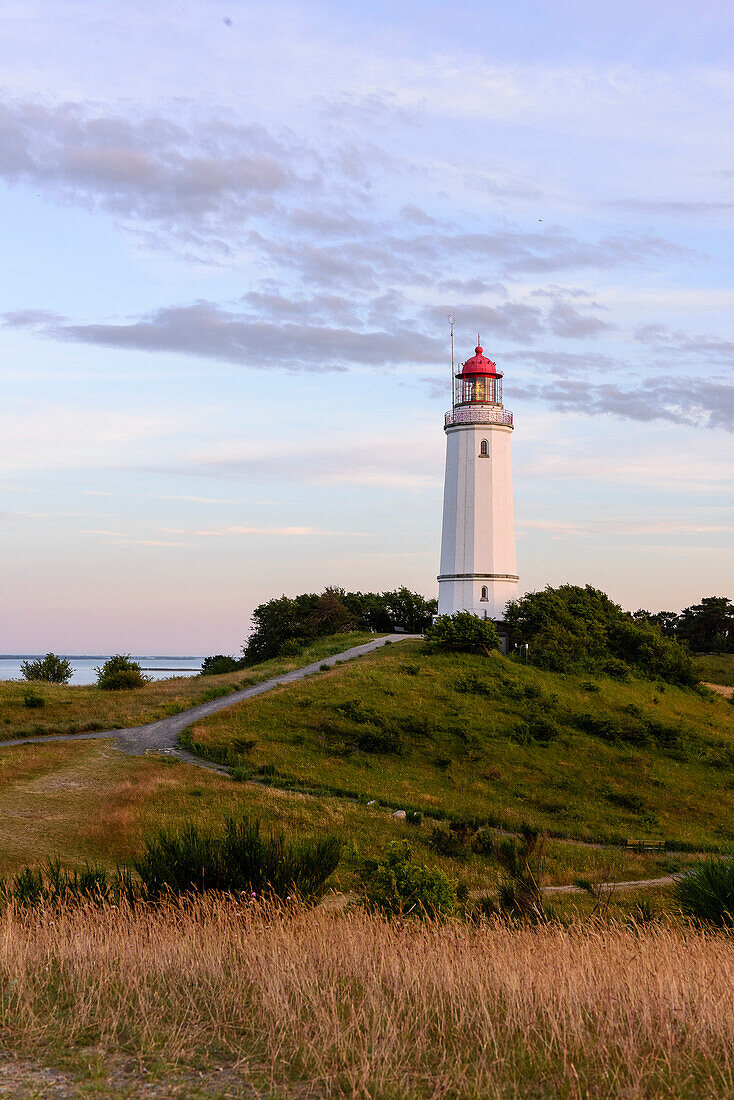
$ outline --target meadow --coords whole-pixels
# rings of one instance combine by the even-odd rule
[[[734,1092],[734,1019],[729,1009],[734,973],[733,939],[665,923],[642,926],[588,922],[571,926],[516,927],[501,923],[394,923],[364,912],[274,910],[265,903],[214,897],[150,909],[93,906],[28,914],[7,910],[0,917],[0,1024],[6,1050],[14,1055],[18,1079],[42,1059],[58,1066],[64,1080],[80,1088],[63,1094],[139,1097],[294,1097],[457,1098],[462,1097],[517,1098],[675,1097],[679,1100],[731,1097]]]
[[[201,720],[183,739],[202,757],[228,765],[230,775],[166,755],[126,756],[109,739],[0,746],[0,878],[57,857],[66,868],[126,866],[142,849],[145,837],[190,822],[216,831],[228,815],[257,817],[264,828],[300,838],[336,831],[345,841],[342,859],[318,907],[276,907],[259,898],[216,895],[150,905],[88,903],[25,910],[11,903],[0,910],[0,1093],[19,1097],[232,1098],[372,1097],[376,1100],[459,1098],[721,1098],[734,1096],[734,1023],[728,1009],[734,973],[732,936],[689,927],[679,918],[672,886],[605,889],[599,883],[659,878],[689,866],[697,848],[728,849],[734,803],[734,706],[712,693],[634,679],[546,673],[504,658],[430,652],[421,642],[405,641]],[[483,821],[488,837],[528,821],[551,832],[540,876],[554,920],[532,927],[499,920],[388,921],[360,906],[360,868],[394,840],[408,840],[417,861],[439,867],[468,889],[470,909],[484,894],[496,899],[501,870],[490,844],[474,848],[460,839]],[[78,721],[100,701],[128,719],[200,701],[202,692],[263,679],[368,639],[354,635],[327,640],[298,657],[222,677],[172,681],[119,695],[86,688],[47,688],[51,714],[68,692],[79,693]],[[634,851],[624,847],[626,837],[667,839],[669,851]],[[397,807],[421,810],[416,822],[392,816]],[[557,890],[585,881],[592,889]]]
[[[280,787],[333,793],[418,811],[440,820],[474,820],[513,830],[526,821],[560,837],[619,844],[630,838],[663,840],[676,849],[725,849],[734,839],[734,705],[706,689],[685,689],[641,679],[622,681],[599,675],[548,673],[499,656],[431,652],[422,642],[404,641],[350,664],[252,700],[197,723],[184,734],[185,744],[206,758],[234,765],[235,773]]]
[[[431,848],[432,820],[413,825],[394,818],[389,808],[332,796],[282,790],[264,784],[234,782],[229,777],[164,756],[129,756],[116,750],[110,741],[85,741],[0,748],[0,877],[10,879],[24,867],[42,868],[49,857],[59,858],[65,867],[80,869],[88,862],[111,870],[141,853],[144,839],[161,828],[179,828],[189,821],[208,829],[217,829],[226,817],[248,814],[259,819],[266,830],[283,831],[291,837],[336,832],[346,840],[342,862],[329,883],[329,890],[349,892],[356,888],[357,870],[364,858],[376,858],[390,840],[407,839],[420,861],[436,865],[475,892],[493,892],[500,874],[493,858],[466,850],[459,859],[442,855]],[[549,885],[570,884],[577,877],[595,881],[628,880],[661,877],[684,866],[693,857],[589,847],[553,840],[548,847],[544,880]],[[585,897],[553,898],[554,907],[572,905],[589,908]],[[629,908],[637,900],[626,893],[616,900]]]
[[[174,677],[154,682],[133,691],[103,691],[95,685],[61,685],[33,681],[0,681],[0,740],[33,736],[103,731],[145,724],[192,707],[213,697],[213,693],[224,694],[252,686],[269,678],[326,658],[345,649],[372,641],[377,635],[359,632],[318,639],[295,656],[278,658],[235,672],[217,676]]]

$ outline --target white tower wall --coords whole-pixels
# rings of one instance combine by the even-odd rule
[[[516,596],[518,585],[516,566],[510,444],[512,427],[505,423],[453,423],[446,425],[447,442],[438,614],[451,614],[465,609],[481,617],[501,620],[506,602]],[[467,419],[489,418],[483,410],[466,410]],[[488,453],[483,455],[482,441]],[[461,417],[451,416],[452,422]]]

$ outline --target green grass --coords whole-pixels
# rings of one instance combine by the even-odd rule
[[[356,870],[363,858],[375,858],[390,840],[407,839],[420,861],[436,865],[474,891],[494,891],[498,880],[498,867],[491,858],[470,853],[462,860],[440,857],[431,848],[430,837],[434,822],[427,820],[417,827],[394,818],[388,807],[366,805],[326,795],[316,796],[261,785],[237,783],[225,776],[169,758],[157,756],[134,757],[118,752],[105,740],[0,748],[0,877],[11,876],[24,866],[42,867],[49,856],[59,856],[66,868],[81,868],[88,860],[111,869],[141,853],[144,836],[163,826],[176,829],[189,821],[206,828],[218,827],[226,816],[246,813],[261,819],[265,829],[282,830],[293,836],[316,835],[325,831],[338,831],[346,839],[343,860],[329,886],[349,891],[356,885]],[[671,870],[671,858],[663,853],[634,853],[585,847],[557,840],[549,842],[545,880],[550,884],[572,883],[578,876],[596,881],[657,877]],[[574,895],[562,904],[586,904]]]
[[[498,657],[430,653],[422,643],[406,641],[310,681],[280,689],[209,718],[189,730],[189,744],[208,758],[232,763],[271,784],[379,799],[395,807],[414,807],[438,817],[476,818],[511,829],[529,821],[560,837],[619,842],[629,837],[663,839],[676,846],[722,848],[734,841],[734,708],[718,696],[639,680],[624,683],[608,678],[547,673]],[[620,735],[610,741],[600,734],[610,719]],[[553,736],[553,741],[534,740],[532,735]]]
[[[697,656],[694,660],[696,670],[702,681],[730,687],[734,686],[734,654],[710,654]]]
[[[103,691],[95,686],[79,685],[59,685],[20,681],[0,681],[0,740],[29,736],[64,734],[128,727],[148,723],[211,699],[331,656],[343,650],[374,640],[377,635],[354,632],[318,639],[296,656],[271,660],[244,670],[219,676],[177,677],[151,683],[139,689],[120,691]],[[43,700],[43,705],[29,708],[23,700],[30,690]]]

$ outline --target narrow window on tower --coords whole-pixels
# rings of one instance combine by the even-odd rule
[[[488,586],[483,586],[481,590],[481,601],[488,601]]]
[[[480,456],[489,457],[489,446],[487,440],[482,440],[480,444]]]

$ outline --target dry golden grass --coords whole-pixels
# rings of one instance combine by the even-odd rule
[[[226,899],[210,899],[151,911],[108,908],[25,914],[7,910],[0,919],[0,1023],[5,1047],[19,1057],[76,1061],[130,1057],[151,1064],[237,1067],[241,1087],[250,1083],[269,1096],[557,1098],[731,1097],[734,1093],[733,938],[691,931],[672,925],[640,929],[587,925],[516,929],[504,925],[395,925],[364,913],[336,914],[321,910],[283,913]]]

